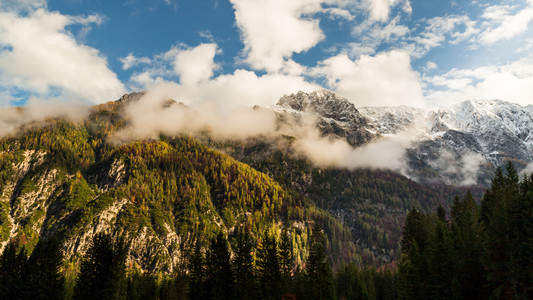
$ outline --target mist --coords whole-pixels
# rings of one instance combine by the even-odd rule
[[[318,118],[311,114],[304,114],[298,118],[289,118],[280,124],[276,114],[273,110],[262,107],[253,108],[233,103],[216,101],[190,102],[190,106],[182,103],[175,103],[168,105],[169,98],[162,88],[150,90],[138,101],[130,103],[123,114],[130,125],[112,135],[110,141],[115,144],[122,144],[141,139],[157,139],[161,133],[168,135],[209,133],[212,138],[220,140],[229,139],[237,139],[244,140],[252,136],[276,137],[283,135],[295,136],[296,140],[291,149],[295,154],[303,155],[318,167],[330,167],[351,169],[362,168],[388,169],[407,174],[407,164],[405,156],[406,149],[410,147],[414,140],[412,133],[395,135],[383,138],[360,147],[354,148],[345,140],[322,136],[317,127]],[[176,101],[183,100],[177,97]]]
[[[13,134],[17,131],[17,129],[26,124],[44,121],[49,118],[55,118],[60,117],[75,122],[83,120],[88,116],[91,107],[88,104],[81,101],[66,101],[58,99],[49,99],[47,100],[33,97],[29,99],[25,107],[13,107],[0,109],[0,138]]]
[[[451,183],[464,186],[475,185],[478,181],[478,175],[480,171],[481,165],[487,163],[486,159],[481,154],[470,151],[461,155],[461,159],[457,159],[456,154],[447,149],[442,149],[439,153],[437,159],[429,161],[430,166],[439,171],[443,174],[449,177],[454,177],[456,178],[455,182],[449,182]]]

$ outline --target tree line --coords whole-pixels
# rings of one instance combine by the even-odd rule
[[[410,211],[407,217],[402,238],[402,256],[398,272],[398,293],[401,299],[533,299],[533,174],[520,180],[517,171],[510,162],[504,171],[498,168],[490,188],[485,193],[479,206],[469,192],[463,199],[455,198],[449,217],[441,207],[433,214],[423,214],[415,210]]]
[[[424,214],[413,208],[407,215],[401,242],[401,260],[395,264],[375,269],[371,266],[363,267],[355,263],[343,266],[334,272],[326,254],[326,235],[318,223],[312,229],[308,244],[308,256],[302,268],[295,263],[288,230],[284,230],[278,235],[267,230],[254,243],[249,228],[237,227],[232,246],[223,232],[209,239],[197,236],[187,257],[187,263],[171,275],[153,274],[134,268],[125,268],[129,246],[125,238],[113,238],[107,234],[95,235],[76,272],[65,275],[65,263],[58,241],[53,238],[40,240],[29,257],[24,247],[19,247],[14,243],[8,244],[0,258],[0,299],[413,299],[533,299],[533,175],[520,179],[512,164],[508,164],[505,171],[498,169],[490,187],[479,204],[469,192],[460,200],[457,196],[449,213],[440,206],[435,212]]]

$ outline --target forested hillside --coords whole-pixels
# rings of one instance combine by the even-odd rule
[[[296,264],[301,266],[308,255],[307,246],[311,225],[316,222],[323,226],[328,238],[328,253],[332,263],[337,264],[360,259],[350,232],[341,222],[296,192],[281,185],[267,175],[229,157],[204,146],[194,138],[186,136],[162,137],[159,141],[147,140],[115,145],[107,141],[110,134],[127,124],[120,116],[120,102],[96,107],[88,120],[76,123],[55,119],[27,125],[14,134],[1,140],[0,148],[2,167],[0,171],[0,183],[2,204],[0,232],[3,247],[10,243],[21,245],[30,253],[40,239],[58,238],[68,260],[74,261],[87,250],[91,238],[98,232],[106,232],[127,237],[132,242],[127,264],[147,270],[169,273],[186,265],[195,237],[212,238],[222,231],[234,245],[235,230],[242,227],[248,228],[255,242],[265,230],[278,237],[284,227],[289,231]]]
[[[362,255],[365,262],[380,265],[400,258],[400,237],[406,214],[415,208],[423,212],[428,212],[440,206],[450,209],[456,195],[464,196],[469,189],[476,199],[481,198],[484,189],[476,186],[464,187],[456,187],[440,184],[424,185],[409,179],[402,175],[389,170],[321,168],[315,166],[291,147],[295,137],[283,136],[276,139],[261,137],[251,138],[243,142],[237,141],[218,142],[211,139],[205,140],[206,143],[271,176],[283,186],[297,191],[323,209],[329,212],[349,227],[358,245],[362,250]]]

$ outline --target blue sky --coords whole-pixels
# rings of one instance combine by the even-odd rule
[[[327,88],[335,91],[359,106],[401,105],[426,106],[442,106],[473,98],[498,98],[526,105],[533,102],[533,1],[343,0],[128,0],[124,1],[96,0],[0,0],[0,106],[23,105],[32,99],[43,99],[47,101],[82,101],[97,103],[113,100],[128,92],[146,90],[172,97],[191,105],[246,106],[257,104],[273,104],[284,94]]]

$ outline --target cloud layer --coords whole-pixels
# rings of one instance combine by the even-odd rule
[[[97,50],[78,43],[72,35],[65,31],[65,27],[78,22],[90,23],[95,18],[86,18],[82,19],[69,17],[55,12],[49,12],[43,9],[38,9],[25,16],[21,16],[11,12],[0,12],[0,77],[1,81],[0,86],[3,90],[22,89],[43,97],[64,95],[77,99],[84,99],[99,103],[118,97],[124,92],[124,87],[117,77],[107,66],[106,60]]]

